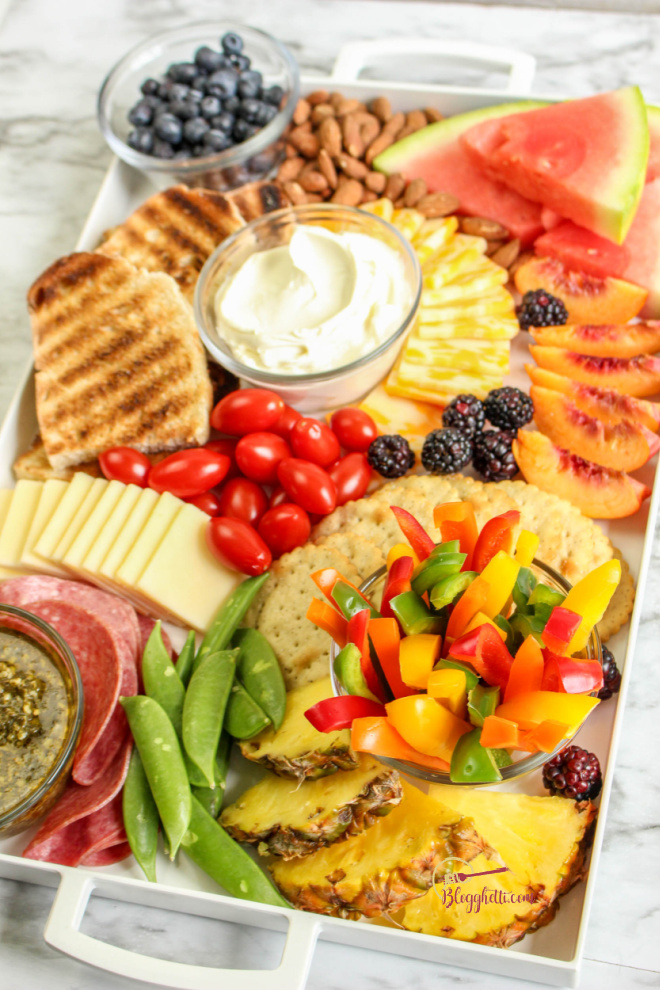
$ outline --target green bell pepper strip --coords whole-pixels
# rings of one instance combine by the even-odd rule
[[[391,610],[400,623],[406,635],[413,635],[419,633],[440,633],[444,631],[445,623],[440,616],[433,615],[422,599],[414,591],[409,591],[392,598],[389,603]]]
[[[516,582],[512,591],[512,597],[516,606],[516,610],[520,613],[525,613],[531,610],[529,604],[529,599],[538,581],[530,568],[521,567],[517,576]]]
[[[447,553],[460,553],[460,540],[452,540],[436,545],[430,555],[429,559],[435,556]]]
[[[481,746],[480,740],[481,728],[476,728],[470,732],[465,734],[460,737],[453,751],[450,767],[450,779],[455,782],[464,783],[493,783],[501,780],[502,776],[497,766],[490,749]]]
[[[499,614],[494,617],[493,621],[506,635],[505,645],[512,654],[515,641],[515,637],[509,621],[502,615]]]
[[[500,702],[500,690],[498,686],[485,686],[479,683],[469,691],[467,704],[468,708],[468,715],[471,722],[474,726],[479,728],[483,727],[484,721],[486,717],[494,714],[496,709]]]
[[[231,643],[239,649],[236,661],[236,672],[246,690],[270,719],[275,730],[280,728],[284,719],[286,708],[286,687],[279,662],[268,640],[258,630],[250,628],[239,628],[234,635]]]
[[[331,597],[341,612],[348,621],[353,615],[367,608],[369,609],[371,618],[377,618],[381,617],[379,612],[370,605],[357,591],[341,580],[337,580],[334,585],[331,592]]]
[[[534,588],[529,597],[528,604],[531,607],[541,604],[553,607],[562,604],[566,596],[562,593],[555,590],[540,581]]]
[[[245,579],[234,591],[219,609],[211,623],[201,643],[194,660],[194,669],[209,653],[224,650],[229,644],[236,630],[259,591],[270,576],[268,570],[263,574]]]
[[[334,671],[337,678],[349,695],[357,695],[378,702],[379,700],[369,689],[362,670],[362,653],[358,646],[349,642],[336,656],[334,662]]]
[[[440,610],[455,601],[467,588],[478,575],[477,572],[469,571],[463,571],[457,574],[451,574],[433,586],[429,594],[431,604],[436,610]]]
[[[428,558],[413,577],[411,584],[413,590],[420,596],[444,579],[460,572],[467,555],[459,553],[447,553]]]
[[[510,753],[506,749],[496,748],[490,748],[489,750],[498,769],[500,769],[512,765],[513,759]]]

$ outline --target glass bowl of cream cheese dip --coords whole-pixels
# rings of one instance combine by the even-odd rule
[[[271,389],[302,411],[319,411],[354,403],[370,391],[389,371],[417,312],[422,286],[421,268],[412,247],[402,234],[381,218],[355,208],[326,203],[285,208],[256,219],[221,244],[202,269],[195,294],[195,314],[200,335],[211,358],[252,385]]]

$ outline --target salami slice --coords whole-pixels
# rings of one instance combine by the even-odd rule
[[[150,635],[155,625],[156,620],[145,614],[137,613],[137,617],[139,626],[141,640],[140,657],[143,653]],[[174,650],[169,636],[166,630],[161,627],[162,638],[164,646],[171,658],[174,658]]]
[[[90,854],[83,859],[79,865],[94,868],[102,867],[112,865],[129,857],[133,853],[128,842],[119,842]]]

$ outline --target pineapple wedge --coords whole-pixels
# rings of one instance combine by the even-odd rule
[[[352,919],[377,916],[397,909],[412,899],[421,897],[433,882],[436,870],[442,872],[456,860],[469,861],[482,852],[496,855],[477,833],[472,821],[427,796],[410,784],[402,783],[404,798],[387,816],[366,832],[325,848],[303,860],[276,861],[269,867],[276,885],[295,907],[312,912]]]
[[[578,803],[561,797],[539,797],[435,784],[430,790],[431,795],[442,802],[450,801],[456,811],[472,817],[479,832],[496,850],[511,872],[465,880],[446,889],[442,883],[405,909],[403,925],[410,930],[501,947],[511,946],[528,932],[549,923],[556,910],[558,897],[584,876],[584,859],[597,809],[589,802]],[[499,864],[482,855],[471,862],[468,873],[496,869]]]
[[[223,811],[221,823],[235,840],[257,845],[259,853],[281,856],[285,860],[307,856],[335,841],[363,832],[390,812],[401,800],[403,792],[397,771],[387,767],[370,757],[362,756],[358,769],[303,783],[300,787],[280,777],[268,776],[242,795],[238,801]]]
[[[299,781],[313,779],[334,773],[338,770],[353,770],[359,766],[357,755],[350,749],[350,732],[346,730],[330,733],[319,733],[305,718],[304,712],[318,702],[333,695],[331,680],[328,676],[287,693],[286,712],[283,724],[277,732],[272,729],[265,730],[257,736],[240,744],[241,753],[245,758],[258,763],[280,776],[293,778]]]

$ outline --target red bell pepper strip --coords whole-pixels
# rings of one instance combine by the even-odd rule
[[[548,649],[543,649],[543,654],[545,662],[541,690],[575,694],[589,693],[599,690],[603,685],[602,668],[598,661],[578,660],[555,654]]]
[[[391,617],[376,619],[371,619],[368,626],[368,635],[385,677],[395,698],[411,695],[417,693],[417,689],[406,685],[401,678],[400,661],[400,632],[397,620]]]
[[[400,594],[411,590],[411,581],[414,568],[414,562],[412,557],[399,557],[392,565],[388,573],[383,593],[380,611],[383,617],[395,618],[389,604],[390,600]]]
[[[434,542],[414,516],[406,510],[398,506],[390,506],[397,520],[399,527],[415,552],[420,562],[429,557],[435,545]]]
[[[582,621],[582,616],[561,606],[555,606],[551,612],[542,634],[543,643],[552,653],[566,655],[569,644]]]
[[[306,614],[307,618],[319,628],[328,633],[339,647],[343,648],[347,642],[347,632],[348,624],[345,618],[325,602],[313,598]]]
[[[434,507],[434,524],[440,530],[442,543],[459,540],[459,551],[467,555],[461,570],[467,571],[472,569],[472,561],[474,549],[478,538],[478,531],[474,509],[470,502],[448,502]]]
[[[450,656],[458,660],[469,662],[491,687],[497,685],[504,692],[506,688],[513,661],[512,657],[501,638],[498,631],[490,624],[484,624],[471,631],[453,642],[449,652]]]
[[[367,631],[371,615],[369,609],[365,608],[352,616],[348,623],[347,640],[359,648],[361,656],[361,669],[369,691],[383,701],[383,689],[371,659],[369,643]]]
[[[359,718],[385,716],[385,710],[383,706],[369,699],[353,695],[327,698],[319,702],[305,711],[305,717],[318,732],[332,732],[344,729],[350,728],[355,718]]]
[[[360,590],[334,568],[325,568],[310,574],[311,578],[333,607],[337,606],[331,596],[332,590],[336,582],[340,580],[356,591],[360,596],[364,598]]]
[[[489,520],[483,526],[475,545],[471,569],[481,573],[492,558],[500,551],[510,552],[513,546],[514,529],[520,519],[520,512],[516,510],[510,510]]]
[[[377,755],[402,760],[416,764],[435,770],[448,771],[450,766],[445,760],[421,753],[408,745],[398,732],[393,727],[386,717],[372,716],[356,718],[352,726],[351,745],[355,752],[367,752]]]

